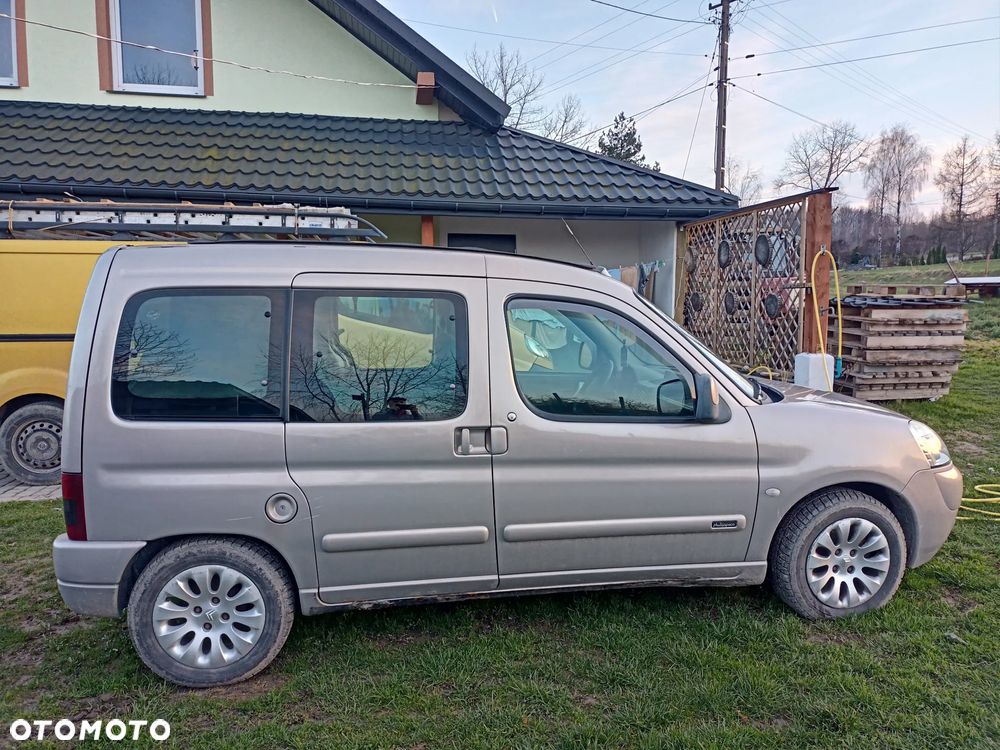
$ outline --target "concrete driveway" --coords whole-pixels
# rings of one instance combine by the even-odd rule
[[[53,485],[33,486],[20,483],[0,468],[0,502],[20,500],[40,500],[59,499],[61,495],[61,487],[57,484]]]

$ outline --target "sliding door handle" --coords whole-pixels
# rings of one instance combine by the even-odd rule
[[[506,427],[489,427],[486,434],[487,440],[486,446],[489,453],[493,455],[498,455],[506,453],[508,448],[508,439]]]
[[[455,429],[454,442],[454,450],[456,455],[463,456],[502,454],[508,450],[507,433],[506,429],[502,427],[460,427]]]

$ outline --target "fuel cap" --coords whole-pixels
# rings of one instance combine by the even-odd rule
[[[297,512],[297,502],[292,496],[284,493],[278,493],[269,498],[265,505],[265,513],[270,521],[281,524],[286,523],[294,518]]]

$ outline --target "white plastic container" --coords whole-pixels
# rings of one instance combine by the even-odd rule
[[[800,353],[795,356],[794,373],[794,384],[821,390],[830,390],[830,385],[834,380],[834,373],[835,359],[832,355],[815,353]],[[829,378],[825,375],[823,369],[825,365]]]

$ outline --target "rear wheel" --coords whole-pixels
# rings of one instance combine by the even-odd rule
[[[865,612],[883,606],[893,596],[899,585],[905,568],[906,541],[898,521],[888,508],[867,494],[855,490],[839,489],[817,495],[793,510],[782,523],[773,541],[769,559],[769,579],[778,596],[799,614],[811,619],[836,618]]]
[[[25,484],[38,485],[57,484],[60,480],[63,409],[60,405],[50,402],[36,402],[21,407],[13,411],[0,425],[0,467],[17,480]]]
[[[163,550],[143,569],[130,596],[128,610],[129,632],[138,653],[148,667],[165,679],[186,687],[207,687],[230,684],[250,678],[268,666],[283,646],[291,627],[294,615],[293,585],[289,574],[271,551],[251,541],[224,539],[198,539],[179,542]]]

